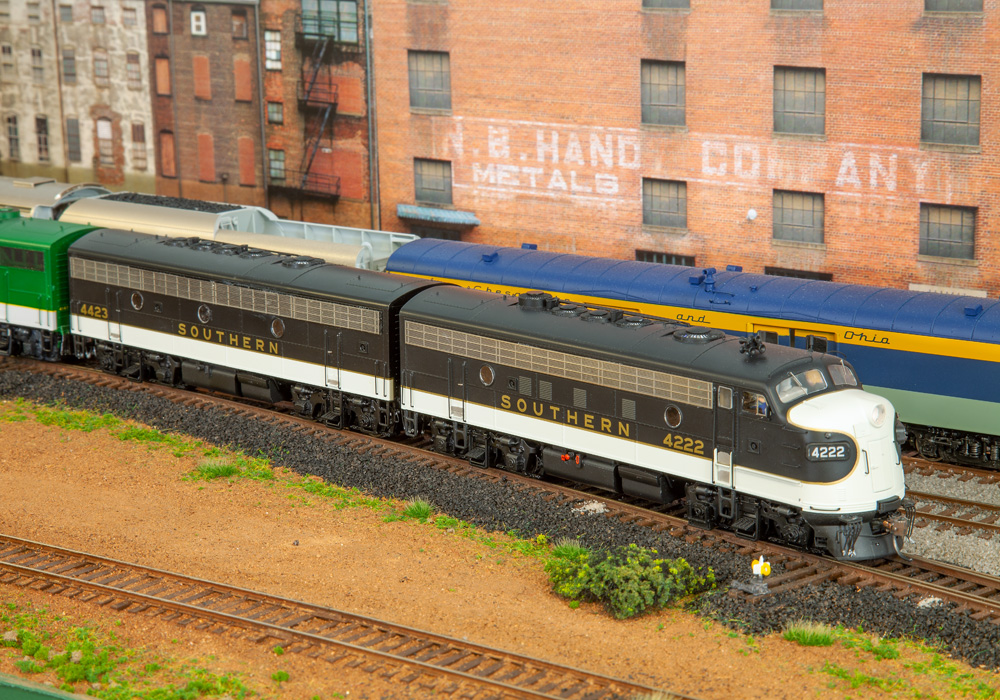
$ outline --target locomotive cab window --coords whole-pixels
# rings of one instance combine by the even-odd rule
[[[733,405],[733,390],[729,387],[718,387],[718,404],[720,408],[727,409],[732,409]]]
[[[798,373],[790,373],[788,377],[777,384],[776,389],[779,400],[784,403],[788,403],[802,397],[825,390],[828,386],[825,376],[819,369],[812,368]]]
[[[844,364],[838,365],[829,365],[829,370],[835,386],[858,386],[858,380],[852,369]]]
[[[744,391],[742,394],[742,406],[744,412],[759,417],[767,417],[768,413],[768,405],[766,397],[762,394]]]

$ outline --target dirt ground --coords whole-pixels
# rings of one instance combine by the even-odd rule
[[[174,457],[167,448],[122,441],[104,430],[87,433],[27,422],[0,422],[0,529],[2,533],[326,605],[705,698],[887,697],[877,682],[839,679],[826,663],[856,678],[898,678],[909,690],[893,697],[953,697],[956,689],[913,663],[927,662],[929,654],[901,646],[901,658],[887,661],[839,644],[826,648],[802,647],[775,635],[760,640],[733,633],[725,626],[673,608],[629,621],[616,621],[594,605],[573,609],[551,593],[540,561],[411,520],[386,522],[384,513],[361,507],[339,508],[286,485],[283,477],[272,483],[184,480],[202,457]],[[40,593],[0,585],[0,602],[43,606],[73,622],[114,631],[117,636],[169,658],[194,658],[214,672],[240,672],[245,683],[266,698],[405,697],[403,687],[366,674],[289,654],[279,657],[269,649],[243,641],[206,635],[137,615],[123,614]],[[958,672],[992,687],[1000,687],[997,676],[955,663]],[[0,673],[17,674],[14,650],[0,649]],[[271,674],[284,669],[290,678],[278,686]]]

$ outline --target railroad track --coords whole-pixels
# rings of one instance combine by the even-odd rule
[[[6,367],[48,374],[68,379],[150,393],[176,402],[197,407],[207,406],[286,425],[292,430],[304,431],[319,438],[364,452],[375,452],[429,468],[444,470],[472,478],[506,482],[510,487],[539,494],[546,499],[577,507],[587,504],[599,504],[603,516],[649,528],[657,532],[746,557],[748,576],[751,557],[765,554],[776,572],[768,581],[771,595],[829,581],[860,588],[873,586],[901,597],[941,598],[971,612],[974,618],[1000,623],[1000,579],[943,563],[894,557],[865,564],[840,562],[766,542],[751,541],[723,531],[707,531],[691,527],[683,518],[664,511],[670,508],[651,508],[592,492],[539,480],[504,471],[475,469],[462,460],[424,451],[418,446],[332,430],[308,420],[204,393],[194,393],[151,384],[143,384],[77,367],[8,358],[0,361],[0,370]],[[996,473],[957,467],[949,467],[963,479],[981,478],[991,481],[999,480]],[[908,469],[941,468],[938,463],[921,464],[908,457]]]
[[[154,616],[181,626],[217,634],[226,634],[329,662],[334,666],[361,667],[365,670],[439,696],[467,698],[564,698],[570,700],[607,700],[663,693],[658,689],[342,611],[25,540],[0,535],[0,584],[32,588],[98,605],[117,612]]]
[[[944,527],[954,527],[964,534],[970,534],[978,530],[983,537],[992,537],[993,533],[1000,531],[1000,506],[996,506],[954,497],[908,490],[906,494],[917,502],[916,527],[926,526],[930,522],[939,522]]]

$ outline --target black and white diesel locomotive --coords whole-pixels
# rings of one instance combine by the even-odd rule
[[[438,450],[467,458],[475,466],[501,468],[536,476],[553,475],[664,503],[686,496],[688,520],[702,527],[725,527],[752,539],[772,538],[847,559],[871,559],[891,554],[898,545],[904,482],[894,430],[894,410],[886,400],[863,391],[851,367],[833,356],[773,345],[765,353],[721,332],[560,301],[545,293],[500,296],[422,280],[330,265],[317,260],[194,238],[165,238],[100,228],[81,236],[69,249],[70,336],[74,355],[95,358],[105,370],[138,379],[207,388],[272,402],[291,402],[302,413],[332,425],[383,435],[428,435]]]

